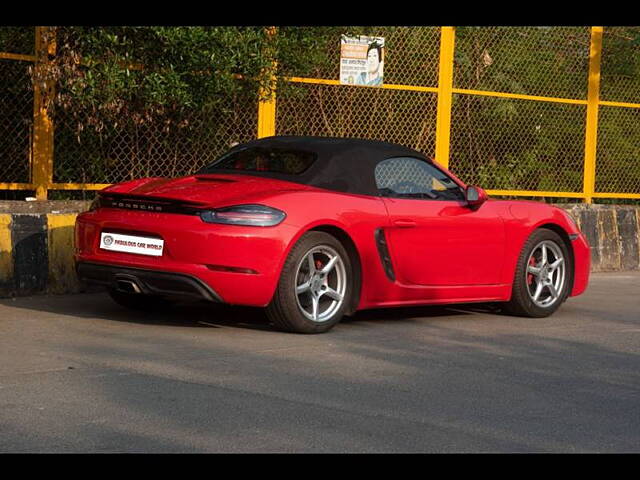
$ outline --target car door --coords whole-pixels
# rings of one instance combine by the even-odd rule
[[[498,208],[489,201],[476,208],[469,207],[466,203],[463,189],[442,170],[426,160],[412,157],[395,157],[378,162],[375,171],[376,183],[387,209],[390,219],[390,226],[385,229],[385,236],[398,282],[411,285],[434,286],[489,285],[499,284],[503,263],[505,244],[505,232],[504,223],[498,212]]]

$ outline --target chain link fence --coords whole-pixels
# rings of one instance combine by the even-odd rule
[[[194,111],[184,128],[167,131],[160,125],[137,126],[126,120],[99,130],[83,128],[83,115],[68,109],[53,112],[53,162],[48,189],[85,189],[146,176],[177,176],[187,174],[218,157],[234,143],[258,137],[261,122],[271,122],[273,134],[372,138],[403,144],[420,151],[448,166],[465,182],[483,186],[493,194],[585,198],[640,198],[640,27],[605,27],[599,45],[595,27],[457,27],[453,52],[453,74],[448,79],[442,68],[447,59],[440,27],[371,27],[368,35],[385,37],[384,84],[380,88],[339,85],[340,37],[326,39],[330,61],[308,78],[297,77],[298,72],[282,69],[278,72],[291,87],[277,93],[273,108],[260,115],[257,98],[229,99],[225,111]],[[38,143],[33,140],[34,96],[28,69],[36,62],[34,27],[0,27],[0,188],[34,187],[29,166]],[[597,119],[597,137],[588,138],[588,118]],[[439,142],[448,138],[446,158],[436,158]],[[595,190],[589,191],[589,168],[595,171]],[[599,84],[591,77],[596,63],[600,73]],[[442,98],[444,94],[451,97],[450,112]],[[595,150],[595,167],[589,159],[589,148]],[[593,51],[601,55],[601,61],[595,62]]]
[[[100,184],[115,183],[144,177],[159,176],[172,177],[186,175],[214,160],[235,143],[241,143],[255,138],[257,121],[257,100],[231,102],[227,111],[199,112],[192,115],[187,126],[179,130],[174,129],[166,131],[158,124],[138,126],[132,122],[106,128],[99,132],[92,129],[84,129],[79,135],[77,122],[83,119],[72,118],[64,113],[55,115],[54,162],[53,177],[54,183],[96,183]]]
[[[436,107],[437,99],[435,93],[378,89],[372,90],[352,86],[312,84],[300,86],[304,93],[293,98],[278,99],[276,118],[276,132],[281,135],[298,135],[365,138],[383,140],[406,145],[434,156]]]
[[[586,106],[582,105],[528,99],[473,95],[476,90],[563,99],[585,99],[587,95],[587,80],[589,61],[590,27],[462,27],[456,29],[456,47],[454,69],[454,87],[468,92],[453,95],[450,167],[467,182],[480,184],[487,189],[559,192],[581,192],[583,180]]]
[[[33,128],[33,89],[29,73],[31,62],[0,58],[0,182],[16,183],[28,183],[30,179],[30,169],[31,147]],[[8,56],[18,58],[25,56],[33,55],[34,45],[34,27],[1,27],[0,32],[0,52],[4,52]]]
[[[583,180],[585,107],[578,105],[455,94],[452,110],[451,157],[450,168],[466,182],[480,185],[487,189],[558,192],[581,192]]]
[[[587,99],[587,78],[589,63],[590,27],[457,27],[456,32],[456,45],[454,69],[454,87],[465,89],[566,98]]]
[[[640,61],[640,27],[606,27],[604,31],[603,40],[600,99],[602,100],[599,112],[596,172],[596,192],[630,194],[640,192],[640,108]]]
[[[277,101],[275,129],[278,135],[300,135],[365,138],[383,140],[406,145],[434,157],[437,98],[435,91],[438,81],[438,72],[440,29],[435,27],[382,27],[373,29],[372,35],[385,37],[384,80],[386,84],[404,84],[409,86],[432,87],[433,92],[371,88],[323,83],[301,83],[290,94],[279,95]],[[327,39],[326,44],[334,47],[329,52],[333,61],[330,68],[323,72],[325,80],[339,77],[340,38],[337,34],[334,38]],[[296,72],[286,72],[295,78]]]

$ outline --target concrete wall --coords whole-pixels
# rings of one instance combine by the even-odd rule
[[[81,291],[82,287],[76,277],[73,258],[74,246],[74,226],[77,213],[71,214],[0,214],[0,296],[25,295],[40,293],[68,293]]]
[[[66,293],[83,291],[83,287],[76,278],[73,260],[74,224],[77,213],[88,208],[89,202],[6,202],[0,202],[0,212],[9,211],[13,213],[0,213],[0,296],[25,295],[40,293]],[[592,253],[592,271],[640,270],[640,207],[599,205],[595,206],[569,204],[559,206],[565,209],[576,221],[589,240]]]
[[[576,221],[581,230],[587,237],[591,247],[592,271],[619,271],[640,270],[640,207],[619,205],[596,205],[568,204],[558,206],[565,209]]]
[[[0,201],[0,296],[26,295],[40,293],[69,293],[82,291],[84,287],[77,280],[73,258],[74,248],[74,227],[77,214],[88,209],[91,201],[50,201],[44,202]]]

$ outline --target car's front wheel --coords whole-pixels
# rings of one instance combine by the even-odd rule
[[[534,317],[546,317],[556,311],[569,295],[571,286],[573,282],[573,267],[572,260],[566,245],[556,232],[546,229],[537,229],[530,237],[525,244],[520,255],[515,273],[511,300],[505,305],[505,309],[510,313],[521,316]]]
[[[327,331],[340,321],[350,301],[353,289],[352,280],[352,269],[349,257],[343,245],[334,237],[326,233],[314,231],[305,234],[292,249],[286,261],[274,296],[267,308],[267,314],[276,327],[282,330],[300,333],[321,333]]]

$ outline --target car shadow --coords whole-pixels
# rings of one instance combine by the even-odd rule
[[[105,291],[93,291],[89,293],[58,295],[39,295],[24,297],[0,298],[0,305],[8,307],[25,309],[79,318],[107,320],[117,322],[176,327],[212,328],[226,326],[245,326],[249,328],[271,328],[266,317],[261,309],[248,307],[236,307],[228,305],[203,302],[181,302],[158,311],[141,311],[128,309],[115,303]]]
[[[501,312],[499,307],[493,304],[457,304],[453,305],[436,305],[401,307],[396,307],[369,309],[356,312],[354,315],[343,317],[342,323],[374,322],[399,321],[411,321],[417,319],[425,319],[441,317],[460,316],[479,314],[500,314]]]
[[[217,304],[206,302],[181,302],[160,311],[150,312],[130,310],[117,304],[104,292],[64,295],[43,295],[0,299],[0,304],[9,307],[25,309],[81,318],[99,319],[120,322],[175,327],[212,328],[230,327],[260,330],[275,330],[262,308]],[[343,318],[342,323],[356,325],[361,322],[413,321],[439,317],[469,315],[476,313],[499,313],[497,307],[489,304],[466,304],[462,305],[398,307],[364,310]]]

